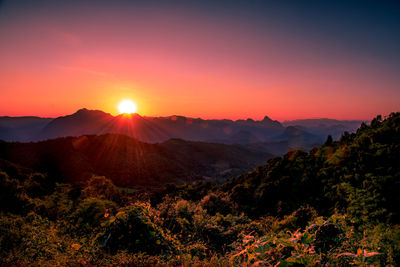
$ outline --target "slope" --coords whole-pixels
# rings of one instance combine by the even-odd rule
[[[271,155],[267,153],[256,152],[240,146],[176,140],[172,140],[159,144],[152,144],[144,143],[124,135],[114,134],[105,134],[107,135],[59,138],[35,143],[14,143],[0,142],[0,158],[46,173],[50,176],[65,182],[80,183],[86,181],[92,174],[103,175],[112,179],[114,183],[120,186],[157,185],[168,183],[181,183],[187,181],[210,178],[215,180],[222,179],[243,173],[265,162]]]

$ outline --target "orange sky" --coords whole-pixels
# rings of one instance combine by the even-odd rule
[[[15,4],[6,1],[0,8],[0,115],[18,116],[29,115],[52,117],[70,114],[81,108],[97,109],[116,114],[119,100],[129,98],[136,102],[139,114],[149,116],[166,116],[175,114],[203,118],[249,118],[260,119],[267,115],[273,119],[283,120],[287,119],[325,117],[341,119],[370,119],[378,114],[386,114],[399,109],[400,97],[399,87],[400,83],[398,61],[399,53],[387,55],[381,49],[396,49],[387,45],[394,41],[387,33],[381,38],[380,47],[370,45],[365,47],[355,39],[333,38],[321,30],[308,28],[293,21],[291,17],[271,17],[269,21],[238,8],[227,14],[209,10],[205,7],[191,6],[187,8],[130,5],[123,1],[111,6],[106,1],[95,7],[74,4],[63,6],[44,1],[44,5]],[[373,21],[365,21],[376,26],[371,34],[377,38],[385,25],[375,25]],[[359,41],[371,38],[366,32]],[[335,22],[328,21],[328,26]],[[283,7],[282,16],[286,14]]]

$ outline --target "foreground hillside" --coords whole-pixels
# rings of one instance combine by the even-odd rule
[[[82,136],[77,138],[71,137],[54,139],[35,143],[12,143],[0,142],[0,158],[7,160],[46,174],[55,178],[57,182],[84,183],[93,175],[102,175],[111,179],[116,185],[125,187],[142,186],[158,186],[168,183],[180,183],[206,179],[219,180],[224,181],[230,177],[242,174],[266,162],[272,155],[267,153],[254,151],[238,145],[229,145],[199,142],[193,142],[176,139],[172,139],[161,144],[149,144],[141,142],[127,136],[115,134],[96,136]]]
[[[400,211],[399,207],[400,173],[400,113],[393,113],[383,121],[379,116],[368,125],[362,125],[355,134],[344,134],[337,143],[328,138],[323,146],[307,152],[293,151],[281,157],[270,159],[267,165],[262,166],[247,174],[228,181],[220,187],[208,181],[178,186],[169,185],[162,189],[144,194],[129,194],[118,190],[108,178],[95,176],[82,187],[68,184],[52,184],[47,181],[52,178],[6,161],[1,161],[0,188],[0,258],[3,265],[73,265],[90,266],[94,265],[151,266],[158,265],[181,266],[226,266],[230,265],[279,266],[368,266],[396,266],[400,264]]]

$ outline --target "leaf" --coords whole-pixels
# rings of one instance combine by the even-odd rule
[[[373,256],[380,255],[380,253],[376,252],[370,252],[364,251],[364,257],[372,257]]]
[[[80,246],[82,245],[75,243],[71,245],[72,248],[76,250],[78,250],[82,247]]]

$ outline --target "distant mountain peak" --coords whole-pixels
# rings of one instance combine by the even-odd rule
[[[265,116],[262,121],[263,122],[272,122],[274,121],[267,116]]]
[[[74,113],[70,115],[66,115],[68,116],[79,115],[91,113],[92,111],[85,108],[82,108],[78,110]]]
[[[292,135],[299,135],[303,133],[304,133],[306,132],[296,127],[292,126],[288,126],[287,128],[286,126],[285,133]]]
[[[71,115],[75,115],[90,114],[108,114],[103,111],[99,110],[90,110],[86,108],[82,108],[78,110],[74,113]]]
[[[276,120],[273,120],[267,116],[264,116],[263,120],[259,121],[261,122],[261,124],[270,126],[274,127],[278,127],[281,128],[282,126],[280,122]]]

